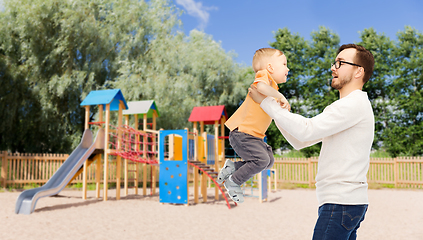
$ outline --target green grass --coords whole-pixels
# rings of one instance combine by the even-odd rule
[[[72,189],[81,190],[83,188],[83,184],[81,183],[75,183],[77,184],[73,184],[67,187],[67,188]],[[96,184],[87,184],[87,190],[96,190]],[[100,189],[104,188],[103,187],[103,186],[101,183]]]
[[[376,151],[371,153],[370,156],[372,158],[391,158],[390,154],[384,150],[378,150]]]
[[[288,152],[281,155],[276,154],[276,155],[273,156],[276,158],[306,158],[306,156],[300,151],[296,150],[292,150]]]
[[[306,158],[305,154],[300,151],[295,150],[291,150],[291,151],[285,153],[281,155],[275,154],[274,157],[277,158]],[[371,153],[370,156],[372,158],[391,158],[390,154],[384,150],[382,149],[381,149]]]
[[[395,184],[387,184],[375,183],[369,182],[368,184],[368,188],[371,189],[379,189],[388,188],[393,189],[395,188]]]
[[[25,185],[23,187],[24,190],[36,188],[40,187],[40,185],[38,184],[33,183]]]

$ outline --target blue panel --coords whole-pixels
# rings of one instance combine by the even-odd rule
[[[267,192],[268,185],[267,182],[268,178],[267,174],[266,174],[268,170],[266,170],[262,171],[260,182],[261,181],[262,183],[262,187],[261,192],[262,190],[262,199],[267,199],[268,195],[267,197],[268,190]]]
[[[186,130],[160,130],[159,133],[160,137],[159,138],[159,162],[160,164],[165,161],[164,157],[165,143],[165,137],[169,135],[174,134],[181,136],[183,138],[182,143],[182,155],[183,161],[187,162],[187,147],[188,149],[187,143],[188,131]],[[180,162],[182,161],[177,161]]]
[[[123,101],[124,105],[125,105],[125,109],[129,109],[128,108],[127,104],[120,89],[108,89],[110,90],[105,90],[91,91],[87,96],[81,103],[80,106],[95,105],[103,105],[103,106],[105,110],[105,105],[109,104],[110,102],[111,106],[110,107],[111,111],[115,111],[119,109],[119,100]]]
[[[214,165],[215,163],[215,142],[214,135],[209,135],[208,133],[207,138],[207,164],[210,165]]]
[[[188,202],[188,188],[187,184],[188,176],[188,165],[187,161],[188,149],[187,143],[188,131],[186,130],[161,130],[159,140],[159,155],[160,171],[159,175],[160,183],[159,181],[160,195],[160,202],[164,203],[187,204]],[[182,161],[176,161],[168,160],[164,158],[165,142],[165,137],[172,134],[176,134],[182,137]]]
[[[118,111],[119,109],[119,107],[120,99],[116,98],[114,98],[110,105],[110,111]],[[104,108],[105,110],[105,105]]]
[[[109,104],[113,99],[116,94],[119,90],[117,89],[113,89],[109,90],[105,90],[91,91],[83,101],[82,100],[81,106],[92,105]]]
[[[189,139],[189,145],[188,143],[189,147],[188,148],[189,150],[188,157],[189,155],[188,159],[192,161],[194,160],[195,151],[194,146],[195,148],[195,144],[194,139]]]
[[[272,170],[268,169],[266,172],[268,177],[271,177],[271,174]]]
[[[178,161],[165,161],[162,163],[160,163],[159,183],[160,193],[160,202],[164,203],[187,204],[188,191],[187,188],[187,172],[188,167],[186,162]]]

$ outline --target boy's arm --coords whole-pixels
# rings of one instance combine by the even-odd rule
[[[258,92],[266,96],[270,96],[275,98],[280,104],[281,106],[290,110],[290,106],[289,103],[282,93],[281,93],[269,85],[266,84],[262,82],[258,82],[256,87],[257,87]]]
[[[266,84],[262,82],[258,82],[257,85],[257,90],[262,94],[266,96],[270,96],[275,98],[278,99],[284,99],[286,100],[284,96],[278,91],[269,85]]]

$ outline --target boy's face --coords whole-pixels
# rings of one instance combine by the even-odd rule
[[[276,83],[281,84],[279,83],[284,83],[286,82],[289,69],[287,66],[287,60],[285,55],[278,55],[278,53],[275,53],[271,58],[270,63],[266,66],[268,66],[267,69]]]

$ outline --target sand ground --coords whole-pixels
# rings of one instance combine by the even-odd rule
[[[113,189],[108,192],[109,200],[105,202],[100,199],[96,199],[94,191],[88,191],[88,200],[82,200],[81,191],[69,190],[62,191],[59,195],[40,199],[37,204],[35,212],[30,215],[18,215],[14,213],[15,202],[20,192],[0,192],[0,239],[57,239],[62,240],[91,239],[229,239],[311,239],[315,222],[317,218],[317,202],[314,189],[292,189],[269,193],[269,202],[260,203],[257,198],[246,198],[245,202],[229,210],[224,200],[214,201],[213,191],[209,192],[209,202],[187,206],[183,205],[159,204],[159,194],[151,196],[130,195],[119,200],[115,199],[116,193]],[[423,190],[403,190],[381,189],[368,191],[370,203],[366,218],[358,232],[358,239],[385,240],[396,239],[405,239],[409,240],[423,239]]]

